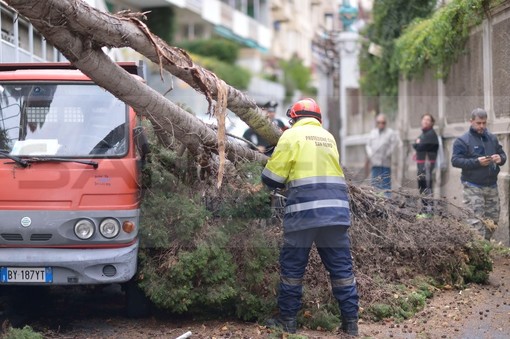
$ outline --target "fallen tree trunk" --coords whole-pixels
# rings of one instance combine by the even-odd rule
[[[226,90],[227,94],[227,107],[236,114],[266,140],[272,144],[276,144],[281,133],[278,128],[269,122],[253,100],[240,91],[226,84],[224,89],[219,88],[216,76],[209,71],[195,64],[184,50],[167,45],[164,41],[150,32],[144,23],[139,18],[143,15],[125,12],[114,15],[102,12],[90,6],[83,1],[71,0],[4,0],[12,7],[27,18],[40,30],[44,27],[51,28],[65,29],[77,35],[84,41],[98,47],[130,47],[165,69],[205,95],[210,103],[218,98],[219,91]]]
[[[65,23],[71,21],[61,15],[53,16],[52,1],[9,1],[7,3],[24,15],[45,38],[62,52],[66,58],[96,83],[107,90],[132,107],[140,114],[146,114],[155,127],[159,138],[164,143],[175,138],[182,142],[190,151],[194,155],[198,157],[205,152],[213,152],[218,153],[219,143],[216,132],[200,120],[173,103],[151,88],[135,78],[118,66],[102,51],[100,46],[90,39],[90,31],[86,28],[79,30],[71,30]],[[265,161],[266,157],[238,143],[225,140],[224,146],[227,158],[234,162],[243,159],[254,161]],[[81,1],[66,1],[70,3],[81,5]]]

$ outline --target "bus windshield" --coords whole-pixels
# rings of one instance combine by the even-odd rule
[[[0,149],[12,156],[45,157],[112,157],[124,156],[127,152],[128,142],[127,106],[121,101],[108,92],[94,84],[30,83],[25,82],[21,83],[3,82],[0,86]]]

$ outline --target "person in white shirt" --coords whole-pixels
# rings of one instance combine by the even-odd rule
[[[385,114],[378,114],[375,119],[376,127],[370,133],[369,138],[366,144],[366,152],[371,168],[371,183],[373,187],[384,191],[386,196],[390,196],[391,184],[391,159],[394,152],[401,143],[399,136],[395,131],[387,126],[387,120]]]

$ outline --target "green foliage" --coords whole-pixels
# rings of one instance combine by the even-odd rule
[[[411,317],[418,311],[422,309],[425,305],[426,298],[427,298],[425,294],[421,293],[421,290],[416,292],[411,292],[407,297],[400,300],[400,313],[402,317],[406,319]]]
[[[437,2],[434,0],[375,0],[373,10],[374,19],[372,24],[368,25],[363,35],[368,39],[363,44],[359,59],[361,72],[360,85],[364,95],[382,97],[382,105],[385,105],[383,101],[390,101],[385,106],[392,107],[396,107],[396,102],[390,102],[395,100],[398,93],[399,68],[395,66],[394,57],[395,41],[401,34],[403,29],[414,19],[429,16]],[[382,56],[380,57],[369,54],[368,49],[370,43],[374,43],[382,47]]]
[[[489,275],[493,268],[493,263],[490,254],[493,247],[489,242],[483,241],[476,241],[468,244],[466,247],[467,257],[469,258],[463,266],[462,275],[465,283],[473,282],[476,283],[487,283]]]
[[[377,303],[378,304],[373,304],[367,311],[367,313],[370,313],[375,319],[376,320],[381,320],[386,318],[390,318],[393,314],[393,310],[392,306],[387,304]]]
[[[224,218],[234,218],[247,219],[268,218],[271,216],[270,199],[269,192],[261,189],[260,191],[251,193],[249,192],[240,197],[239,196],[234,199],[222,201],[219,211],[219,215]]]
[[[236,43],[225,39],[216,38],[214,39],[209,39],[188,41],[180,43],[180,47],[191,53],[193,61],[216,74],[221,79],[233,87],[243,90],[247,88],[251,79],[251,73],[247,70],[235,64],[239,54],[240,45]]]
[[[193,61],[216,74],[217,76],[231,86],[241,90],[247,88],[251,79],[251,73],[247,70],[239,66],[226,63],[214,58],[196,55],[192,55]]]
[[[171,149],[156,145],[153,133],[148,133],[152,144],[147,169],[151,184],[145,193],[142,206],[141,247],[139,254],[139,273],[140,287],[157,306],[176,313],[191,313],[195,316],[217,314],[224,316],[235,315],[244,320],[262,319],[275,308],[274,290],[278,280],[276,265],[278,254],[278,245],[267,237],[267,230],[257,225],[258,219],[249,219],[242,213],[243,209],[253,218],[270,216],[268,193],[261,189],[260,174],[262,169],[260,164],[248,164],[240,166],[234,178],[226,178],[222,190],[210,189],[207,181],[189,180],[193,162],[188,164]]]
[[[173,41],[175,30],[176,25],[174,9],[170,6],[165,6],[161,7],[153,7],[141,10],[142,12],[146,11],[150,11],[150,13],[146,14],[147,18],[147,25],[151,31],[169,44],[171,44]]]
[[[7,135],[7,131],[3,129],[0,129],[0,149],[8,150],[10,149],[8,136]]]
[[[427,298],[432,298],[434,294],[434,290],[438,289],[435,286],[438,284],[432,278],[428,277],[421,277],[413,279],[413,284],[420,292],[423,295]]]
[[[255,231],[250,237],[250,246],[242,248],[237,257],[242,259],[238,266],[244,274],[238,278],[239,288],[239,293],[235,307],[237,316],[244,320],[250,321],[267,317],[275,309],[276,305],[275,291],[279,282],[279,274],[274,266],[278,259],[278,247],[276,243],[269,242],[260,231]]]
[[[426,299],[432,297],[430,286],[421,285],[421,288],[416,289],[413,286],[411,291],[407,287],[399,288],[391,295],[381,300],[381,302],[373,304],[365,311],[363,316],[378,321],[387,318],[408,319],[414,315],[414,314],[423,309],[426,303]]]
[[[316,330],[323,330],[332,331],[339,326],[340,320],[338,311],[332,312],[326,307],[321,307],[320,309],[310,312],[307,317],[300,317],[300,321],[305,327]]]
[[[510,247],[508,247],[500,243],[498,244],[494,244],[491,252],[497,255],[505,256],[506,257],[510,257]]]
[[[411,317],[425,306],[426,299],[432,297],[438,283],[430,277],[419,276],[413,279],[408,286],[401,285],[397,286],[385,286],[383,290],[390,292],[385,298],[381,298],[378,303],[370,305],[363,313],[363,317],[367,317],[376,320],[381,320],[385,318],[390,318],[407,319]],[[451,284],[462,285],[470,282],[479,283],[486,283],[490,272],[492,269],[492,262],[490,256],[492,248],[491,244],[485,241],[474,241],[466,245],[462,255],[451,255],[455,259],[450,262],[448,267],[438,267],[438,271],[443,272],[450,276],[441,283],[445,284]],[[463,258],[463,261],[459,261],[459,258]]]
[[[463,51],[471,29],[481,23],[488,7],[502,1],[486,0],[454,0],[441,8],[428,19],[417,20],[411,24],[396,42],[395,62],[400,72],[404,75],[410,77],[421,74],[426,68],[431,67],[435,70],[437,76],[442,78],[446,77],[451,66]]]
[[[170,190],[167,194],[160,192],[156,194],[152,192],[145,197],[143,204],[144,213],[142,235],[145,247],[168,248],[172,240],[177,238],[181,241],[190,241],[198,230],[203,226],[209,214],[198,197],[190,197],[184,200],[182,195],[171,194]]]
[[[486,283],[493,268],[492,264],[491,254],[493,247],[491,243],[483,240],[474,240],[465,244],[463,249],[459,250],[459,252],[452,255],[451,260],[443,263],[437,270],[444,273],[444,276],[440,279],[442,284],[454,285],[460,287],[461,287],[470,282],[479,283]]]
[[[232,256],[222,247],[227,239],[224,234],[210,234],[210,241],[200,243],[195,249],[188,251],[181,251],[174,257],[170,255],[168,266],[161,269],[155,266],[145,265],[146,270],[142,271],[144,278],[141,283],[141,287],[146,291],[150,291],[149,296],[154,303],[173,312],[180,313],[191,311],[202,313],[204,309],[219,308],[237,294],[235,280],[235,266],[232,260]]]
[[[214,38],[210,39],[195,40],[182,42],[178,45],[182,48],[194,54],[208,57],[215,58],[220,61],[227,63],[233,64],[237,61],[240,49],[240,45],[232,41],[220,38]]]
[[[308,94],[315,91],[310,88],[311,77],[311,70],[307,67],[303,65],[302,60],[297,57],[293,57],[288,61],[281,61],[280,66],[284,72],[284,81],[285,93],[286,97],[291,97],[296,89],[297,89]]]
[[[191,241],[197,231],[203,226],[210,214],[206,209],[200,198],[175,175],[185,174],[175,170],[172,174],[169,169],[175,168],[179,158],[174,151],[162,147],[158,148],[152,147],[145,173],[145,177],[150,177],[150,184],[142,202],[142,218],[143,226],[140,231],[143,247],[152,248],[169,248],[175,239],[185,242]]]
[[[301,335],[297,334],[291,334],[287,333],[282,330],[273,330],[268,336],[267,338],[270,339],[280,339],[284,338],[289,339],[308,339],[308,336]]]
[[[242,222],[246,224],[246,220],[261,219],[269,218],[271,215],[270,196],[269,191],[263,189],[255,190],[240,191],[236,186],[226,187],[222,198],[214,214],[226,219],[227,220],[234,219],[245,220]],[[239,166],[238,171],[244,182],[250,185],[255,186],[260,185],[260,174],[263,170],[261,163],[247,163]]]
[[[42,334],[35,332],[30,326],[26,325],[22,329],[14,328],[11,327],[3,337],[5,339],[42,339],[44,338]]]

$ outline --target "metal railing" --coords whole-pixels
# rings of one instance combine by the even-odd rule
[[[20,16],[13,10],[5,6],[0,5],[0,25],[1,29],[0,42],[0,62],[4,63],[41,62],[47,61],[54,62],[65,61],[65,59],[57,49],[46,42],[46,39],[33,28],[32,24]]]

